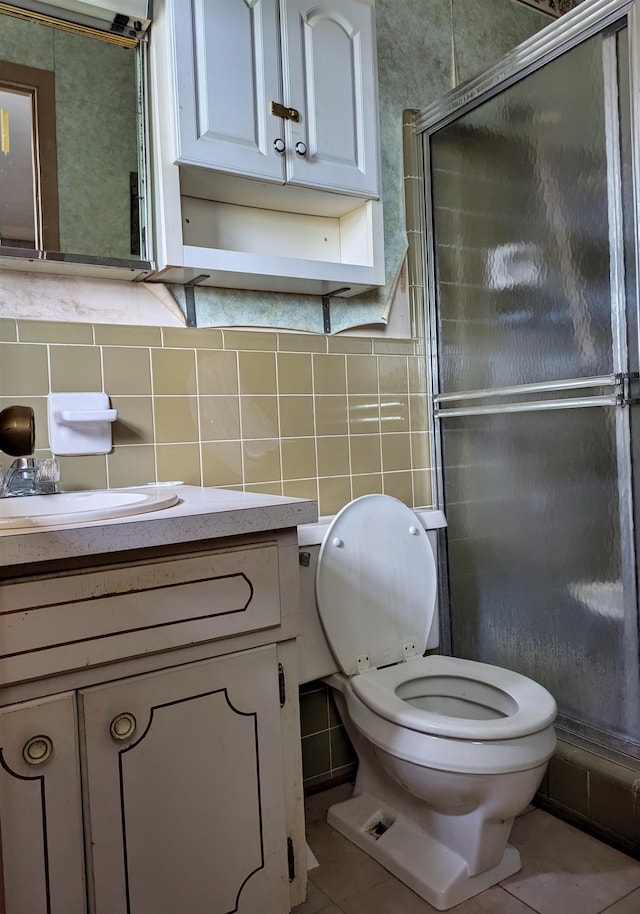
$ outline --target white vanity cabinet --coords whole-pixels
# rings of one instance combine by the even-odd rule
[[[379,138],[374,0],[157,0],[150,43],[152,152],[154,179],[154,215],[157,267],[153,280],[285,292],[351,295],[384,283],[383,231],[379,181]]]
[[[99,556],[38,573],[38,564],[0,581],[0,910],[5,914],[190,914],[285,914],[305,898],[306,878],[295,638],[299,625],[296,527],[281,530],[186,543],[154,549]],[[114,524],[114,550],[135,541],[135,527]],[[182,529],[190,537],[214,525],[186,518]],[[105,526],[97,531],[108,542]],[[92,550],[88,527],[86,550]]]
[[[170,47],[174,62],[176,110],[175,163],[193,165],[261,179],[370,197],[378,197],[378,125],[373,1],[334,0],[320,4],[304,0],[171,0],[169,7]]]

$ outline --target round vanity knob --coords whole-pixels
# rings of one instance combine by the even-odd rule
[[[22,754],[26,763],[32,765],[40,765],[47,761],[53,754],[53,744],[51,739],[44,735],[37,735],[28,740],[24,746]]]
[[[419,535],[419,530],[416,526],[412,526],[408,529],[410,534],[415,536]]]
[[[304,142],[298,141],[295,146],[295,150],[296,154],[302,157],[307,155],[307,147]]]
[[[344,541],[338,537],[336,537],[332,540],[332,544],[337,548],[342,548],[344,545]]]
[[[285,142],[282,138],[278,138],[273,142],[273,147],[276,153],[280,154],[284,153],[286,147]]]
[[[125,712],[116,716],[112,721],[110,727],[110,733],[113,739],[119,741],[125,740],[131,737],[136,732],[137,722],[135,716],[129,712]]]

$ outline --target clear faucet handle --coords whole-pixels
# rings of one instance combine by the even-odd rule
[[[40,461],[37,470],[37,478],[39,481],[55,483],[59,482],[60,478],[60,466],[58,460],[54,457],[50,458],[46,458]]]

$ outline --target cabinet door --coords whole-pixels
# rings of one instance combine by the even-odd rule
[[[281,914],[289,911],[288,874],[276,647],[270,646],[88,689],[80,695],[86,750],[86,782],[96,914],[231,914]]]
[[[174,73],[177,116],[176,163],[200,166],[282,182],[284,178],[284,158],[275,151],[273,142],[282,137],[282,121],[270,113],[271,101],[280,101],[281,93],[277,0],[168,0],[168,24]]]
[[[332,0],[318,4],[308,0],[282,0],[284,104],[302,111],[300,122],[287,121],[287,180],[292,183],[373,197],[378,197],[378,134],[377,79],[374,13],[373,0]]]
[[[4,881],[4,908],[0,896],[0,909],[7,914],[83,914],[86,910],[84,879],[84,855],[75,694],[67,693],[48,698],[0,708],[0,807],[1,861],[0,888]]]

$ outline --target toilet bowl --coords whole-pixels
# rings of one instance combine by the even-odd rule
[[[507,844],[514,817],[524,810],[540,784],[555,746],[555,700],[542,686],[515,672],[478,662],[424,653],[438,645],[436,602],[437,580],[433,533],[424,527],[445,525],[442,512],[424,512],[421,517],[390,496],[366,495],[350,503],[329,522],[299,529],[303,586],[302,682],[323,677],[333,690],[338,710],[359,759],[353,797],[330,808],[327,821],[440,911],[448,909],[516,872],[521,866],[519,851]]]

